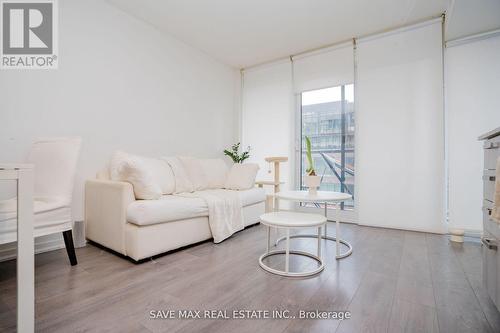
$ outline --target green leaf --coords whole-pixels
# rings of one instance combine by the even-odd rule
[[[311,146],[311,142],[309,137],[307,136],[305,137],[306,147],[306,155],[308,162],[308,168],[306,169],[306,173],[309,175],[315,175],[314,164],[312,157]]]
[[[232,159],[234,163],[242,163],[242,162],[250,157],[249,152],[249,150],[243,152],[240,156],[239,152],[240,146],[240,142],[237,143],[232,145],[231,148],[231,152],[227,149],[224,150],[224,154]]]

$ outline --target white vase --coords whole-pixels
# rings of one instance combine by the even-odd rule
[[[306,187],[308,188],[309,194],[313,195],[317,194],[317,188],[320,186],[321,178],[320,176],[309,176],[309,175],[304,177],[304,182]]]

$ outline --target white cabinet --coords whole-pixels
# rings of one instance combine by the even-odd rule
[[[500,224],[490,219],[491,212],[493,205],[495,185],[496,163],[497,159],[500,155],[500,128],[496,129],[483,135],[478,139],[484,140],[483,149],[484,147],[484,168],[482,182],[483,180],[483,235],[482,239],[483,265],[483,282],[489,296],[500,310],[500,254],[498,248],[500,244]]]
[[[497,277],[500,272],[498,272],[499,267],[498,262],[500,257],[498,254],[498,245],[496,240],[493,236],[486,231],[485,232],[482,239],[483,245],[482,251],[483,261],[483,283],[489,295],[492,300],[498,307],[500,303],[498,301],[498,291],[500,291]]]

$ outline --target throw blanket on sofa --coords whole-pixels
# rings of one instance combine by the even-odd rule
[[[204,199],[206,202],[208,207],[209,221],[210,228],[214,239],[214,243],[219,243],[229,237],[236,232],[244,229],[243,215],[242,210],[242,205],[237,191],[218,189],[214,189],[212,190],[207,190],[190,193],[181,193],[175,195],[186,197],[196,197]]]

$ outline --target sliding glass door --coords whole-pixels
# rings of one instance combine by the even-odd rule
[[[354,183],[355,179],[354,160],[354,138],[355,134],[354,101],[354,84],[348,84],[329,88],[302,92],[300,96],[300,141],[301,145],[300,158],[300,189],[306,189],[304,185],[304,177],[306,173],[307,165],[305,139],[306,135],[310,138],[316,174],[322,177],[320,190],[327,191],[335,191],[348,193],[354,196]],[[343,210],[352,210],[354,206],[354,199],[342,205]]]

